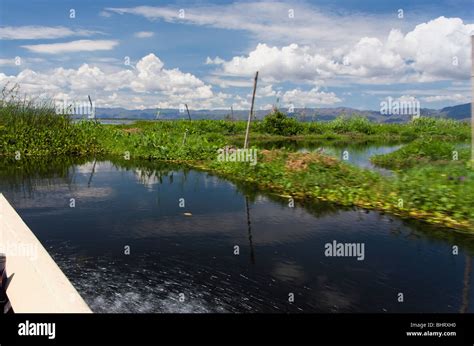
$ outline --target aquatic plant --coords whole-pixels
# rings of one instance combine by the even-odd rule
[[[446,163],[450,162],[457,163],[461,163],[469,160],[470,154],[469,149],[460,147],[454,142],[449,142],[436,139],[430,137],[416,140],[391,153],[382,155],[376,155],[371,158],[372,163],[385,168],[394,169],[410,168],[419,165],[423,165],[437,163]]]

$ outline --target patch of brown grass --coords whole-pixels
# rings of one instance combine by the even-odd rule
[[[124,132],[131,134],[137,133],[141,132],[141,129],[139,128],[126,128],[128,129],[123,129]]]
[[[332,157],[315,153],[289,153],[285,166],[287,170],[292,171],[303,171],[307,169],[309,165],[313,163],[320,164],[326,166],[333,166],[337,164],[338,160]]]
[[[280,156],[281,152],[282,151],[276,150],[269,150],[263,149],[265,150],[259,150],[260,154],[263,156],[262,161],[265,162],[271,162],[278,158]]]

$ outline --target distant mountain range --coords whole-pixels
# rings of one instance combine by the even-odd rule
[[[411,116],[405,115],[385,115],[378,111],[366,110],[361,110],[345,107],[336,107],[332,108],[296,108],[289,115],[295,117],[301,121],[327,121],[334,120],[337,116],[342,115],[350,116],[357,115],[363,115],[372,121],[385,123],[396,122],[405,122],[411,119]],[[129,110],[122,108],[96,108],[96,117],[103,119],[141,119],[145,120],[156,119],[188,119],[187,111],[181,112],[177,109],[155,109]],[[471,103],[458,105],[444,108],[439,110],[424,108],[420,108],[420,115],[441,118],[448,118],[462,121],[470,119],[470,111]],[[190,115],[192,119],[223,119],[231,116],[230,110],[194,110],[190,109]],[[247,119],[249,110],[233,110],[233,119],[242,120]],[[254,112],[257,119],[261,119],[271,111],[265,110],[259,110]]]
[[[461,120],[470,119],[471,115],[471,103],[466,103],[468,104],[464,104],[448,107],[446,107],[440,110],[440,113],[446,115],[446,117],[458,120]]]

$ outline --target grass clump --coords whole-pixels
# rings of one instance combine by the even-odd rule
[[[279,111],[275,111],[265,116],[265,117],[261,126],[261,130],[266,133],[274,135],[287,136],[293,136],[299,134],[303,131],[303,125],[295,119],[287,116],[286,114]]]
[[[57,114],[52,102],[45,100],[23,98],[19,97],[17,87],[9,88],[5,86],[2,91],[2,97],[0,101],[0,155],[12,156],[18,154],[32,156],[57,155],[85,155],[100,152],[95,132],[100,125],[93,122],[85,122],[77,124],[73,124],[69,116],[64,114]]]
[[[378,166],[390,169],[406,169],[421,165],[432,164],[440,164],[459,161],[458,163],[464,162],[468,160],[470,154],[468,148],[460,148],[456,143],[443,141],[432,138],[423,138],[412,142],[405,145],[401,148],[391,153],[382,155],[376,155],[371,158],[371,161]],[[456,152],[457,154],[457,160],[452,160],[456,158]]]
[[[465,165],[459,164],[449,164],[447,165],[429,165],[408,170],[401,175],[394,182],[395,189],[403,200],[406,208],[416,210],[414,213],[432,215],[435,223],[455,223],[461,221],[465,222],[473,228],[474,222],[474,176],[474,171]]]
[[[339,134],[348,133],[357,133],[367,135],[372,135],[378,132],[378,127],[376,123],[370,122],[367,118],[360,116],[355,116],[348,118],[342,117],[340,116],[330,123],[329,130]]]

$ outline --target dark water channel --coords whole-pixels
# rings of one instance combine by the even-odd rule
[[[51,254],[93,310],[97,312],[445,312],[474,311],[474,288],[472,268],[474,237],[371,211],[341,208],[331,204],[317,203],[291,208],[286,200],[200,172],[177,166],[149,162],[71,161],[66,162],[18,163],[2,163],[0,170],[0,189]],[[328,244],[359,244],[358,256],[327,256]],[[459,255],[453,255],[453,245],[459,246]],[[71,197],[75,202],[75,207],[71,207]]]

